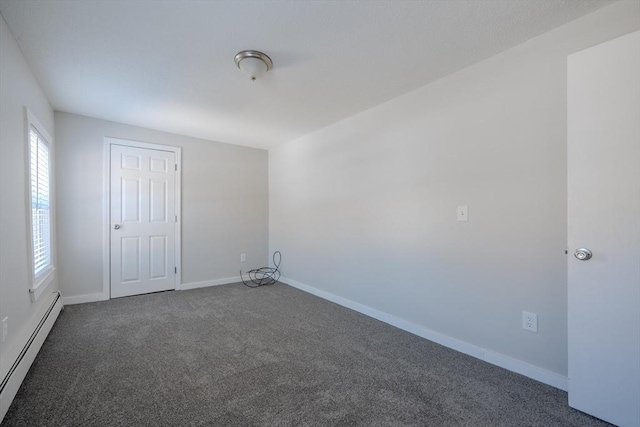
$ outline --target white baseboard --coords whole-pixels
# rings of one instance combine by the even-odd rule
[[[510,357],[443,334],[353,301],[282,276],[279,281],[286,284],[371,317],[421,337],[503,368],[565,391],[568,389],[568,378],[553,372]]]
[[[483,360],[487,362],[546,384],[565,391],[568,391],[569,378],[553,372],[505,355],[489,350],[484,350],[484,356]]]
[[[235,277],[225,278],[199,282],[195,282],[183,284],[180,285],[179,290],[187,290],[200,288],[214,286],[222,285],[241,282],[241,277],[237,276]]]
[[[175,290],[187,290],[234,283],[241,282],[241,276],[237,276],[235,277],[225,278],[206,281],[188,283],[179,285]],[[65,305],[70,305],[110,300],[109,295],[101,292],[97,293],[83,295],[63,297],[63,301]]]
[[[105,295],[105,294],[101,292],[99,293],[89,294],[83,295],[64,297],[62,298],[64,305],[70,305],[109,300],[109,294]]]
[[[0,422],[2,421],[27,373],[55,322],[63,306],[62,300],[58,292],[54,292],[43,305],[41,310],[35,315],[13,345],[8,351],[0,367],[0,380],[2,384],[0,391]]]

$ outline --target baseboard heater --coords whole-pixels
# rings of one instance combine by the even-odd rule
[[[55,292],[49,298],[52,300],[40,311],[41,315],[36,317],[27,330],[27,334],[31,330],[31,335],[22,340],[26,344],[21,348],[17,349],[14,352],[8,351],[6,363],[14,362],[4,376],[0,385],[0,421],[1,423],[18,390],[28,371],[63,307],[62,302],[62,298],[60,292]]]

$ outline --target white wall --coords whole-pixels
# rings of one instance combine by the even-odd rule
[[[55,112],[58,159],[57,176],[59,246],[58,251],[60,288],[65,298],[102,293],[103,279],[102,253],[103,177],[103,145],[105,136],[182,147],[182,284],[237,277],[241,267],[245,270],[266,265],[268,244],[268,180],[266,151],[203,140],[65,113]],[[247,253],[247,262],[241,264],[238,259],[241,252]]]
[[[5,342],[0,344],[0,362],[3,375],[12,361],[6,358],[10,349],[17,346],[21,348],[26,342],[21,338],[28,338],[26,329],[35,319],[47,299],[43,297],[33,304],[28,291],[30,286],[27,259],[28,250],[27,229],[30,225],[26,213],[28,196],[26,192],[25,127],[24,107],[28,107],[50,134],[54,135],[54,113],[44,93],[41,89],[3,18],[0,18],[0,213],[0,319],[8,318],[8,334]],[[53,282],[48,288],[47,292],[57,290],[57,283]]]
[[[355,302],[456,339],[566,377],[567,369],[566,162],[566,55],[639,28],[639,2],[619,2],[483,62],[269,152],[270,251],[282,250],[284,275],[289,279]],[[539,313],[539,333],[521,330],[521,311]],[[456,222],[456,205],[469,205],[469,222]]]

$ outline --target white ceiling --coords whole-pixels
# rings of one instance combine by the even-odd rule
[[[89,116],[228,143],[267,148],[300,137],[484,59],[608,4],[610,0],[519,0],[339,1],[212,1],[137,0],[117,1],[0,0],[0,10],[42,85],[54,109]],[[243,49],[258,49],[270,55],[275,67],[262,79],[252,83],[233,63],[234,54]]]

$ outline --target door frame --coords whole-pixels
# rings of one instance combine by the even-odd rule
[[[111,299],[110,277],[111,263],[111,246],[110,242],[111,238],[110,198],[111,160],[111,149],[112,145],[117,145],[130,147],[156,150],[170,152],[174,153],[177,167],[175,181],[175,210],[177,217],[175,224],[175,264],[177,271],[175,275],[174,289],[178,291],[181,287],[181,224],[182,220],[181,209],[181,176],[182,172],[181,161],[181,147],[157,144],[111,137],[104,137],[103,156],[104,161],[103,166],[103,288],[102,292],[104,300]]]

